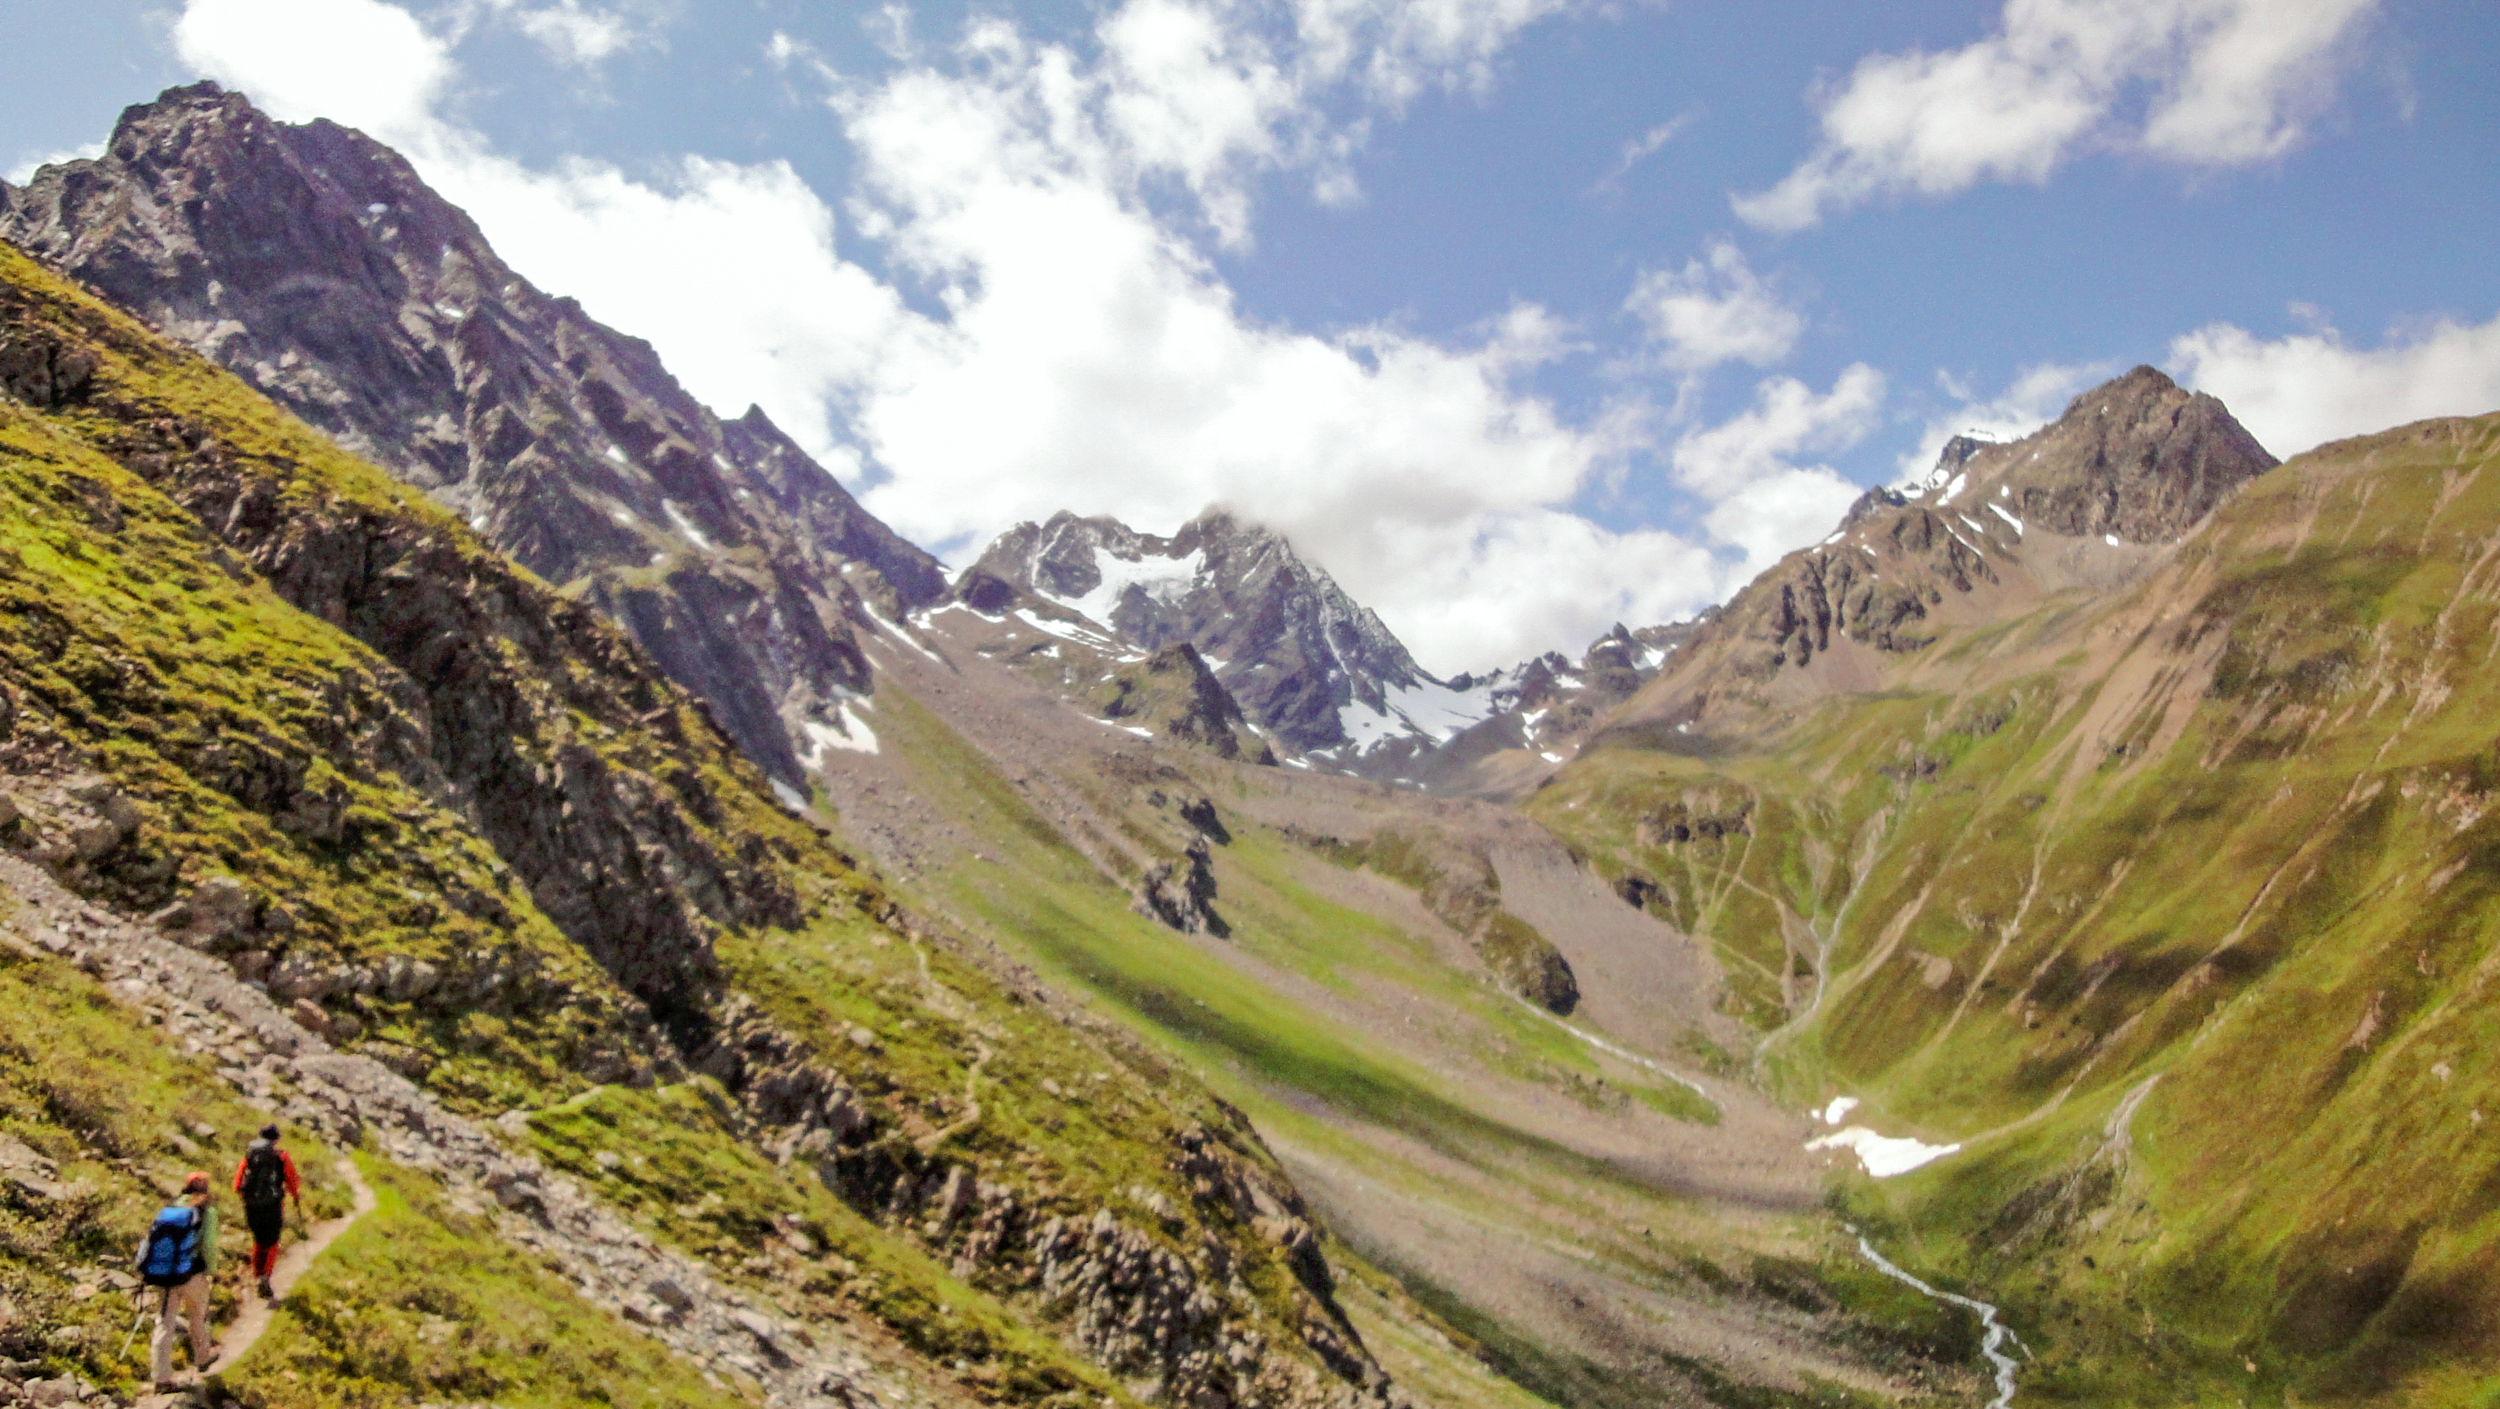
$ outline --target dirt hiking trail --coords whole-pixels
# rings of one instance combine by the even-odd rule
[[[334,1166],[353,1193],[353,1208],[347,1215],[313,1224],[305,1237],[284,1247],[269,1280],[281,1303],[294,1285],[324,1251],[355,1222],[378,1206],[377,1197],[349,1159],[340,1159]],[[230,1368],[257,1342],[270,1323],[277,1304],[254,1294],[247,1284],[236,1319],[218,1336],[214,1366],[218,1372]]]

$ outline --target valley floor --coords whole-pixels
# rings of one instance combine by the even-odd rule
[[[1951,1319],[1872,1272],[1820,1202],[1829,1159],[1803,1149],[1813,1126],[1752,1088],[1726,1050],[1746,1035],[1716,1009],[1717,965],[1698,944],[1619,899],[1538,827],[1486,805],[1437,802],[1380,785],[1198,758],[1078,718],[1047,694],[936,639],[871,645],[889,689],[865,706],[880,747],[829,761],[825,801],[914,907],[944,918],[1012,963],[1029,963],[1182,1058],[1249,1115],[1344,1246],[1357,1286],[1383,1275],[1513,1383],[1454,1373],[1448,1355],[1410,1356],[1401,1378],[1439,1385],[1451,1403],[1512,1404],[1524,1389],[1554,1403],[1592,1406],[1921,1399],[1975,1385]],[[1360,838],[1419,823],[1480,845],[1508,908],[1567,947],[1586,999],[1567,1023],[1485,984],[1463,938],[1399,882],[1330,860],[1312,838]],[[1225,934],[1176,932],[1137,913],[1123,879],[1188,838],[1174,809],[1203,795],[1227,829],[1211,858]],[[1416,1340],[1420,1326],[1367,1325],[1376,1349]]]

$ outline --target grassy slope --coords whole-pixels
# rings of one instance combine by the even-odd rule
[[[1979,1279],[2017,1307],[2040,1355],[2025,1394],[2074,1402],[2405,1400],[2489,1392],[2475,1364],[2500,1346],[2489,1305],[2500,1281],[2500,1177],[2483,1118],[2500,1115],[2500,1074],[2472,1057],[2500,1035],[2488,985],[2500,871],[2500,819],[2486,816],[2500,770],[2487,721],[2500,681],[2490,646],[2500,610],[2489,547],[2500,516],[2500,417],[2411,428],[2303,456],[2242,492],[2154,585],[2185,610],[2108,614],[2134,633],[2122,650],[2047,662],[2056,642],[2080,642],[2074,604],[1942,647],[1902,695],[1835,701],[1768,754],[1701,761],[1609,752],[1579,767],[1536,804],[1557,825],[1668,884],[1669,904],[1757,979],[1744,1003],[1765,1029],[1781,1022],[1775,975],[1826,966],[1819,1008],[1768,1048],[1772,1071],[1801,1099],[1844,1089],[1868,1097],[1880,1124],[1973,1141],[1967,1154],[1850,1197],[1930,1260]],[[1745,835],[1640,847],[1635,818],[1699,797],[1753,801]],[[2131,1092],[2142,1096],[2122,1129],[2111,1120]],[[1811,979],[1791,983],[1798,1010],[1813,1002]]]
[[[270,1116],[238,1099],[203,1059],[180,1055],[75,967],[0,949],[0,1131],[58,1162],[64,1197],[44,1200],[14,1190],[0,1202],[0,1295],[14,1307],[0,1349],[126,1392],[145,1387],[147,1342],[127,1342],[132,1304],[104,1275],[126,1268],[139,1232],[189,1167],[205,1167],[222,1181],[245,1136]],[[422,1177],[367,1163],[367,1173],[385,1186],[384,1205],[333,1248],[258,1347],[224,1377],[247,1404],[301,1406],[400,1404],[417,1394],[549,1406],[637,1403],[707,1409],[744,1402],[695,1380],[663,1350],[498,1243],[489,1228],[443,1210]],[[246,1286],[248,1236],[230,1196],[222,1199],[221,1255],[212,1301],[215,1322],[229,1321]],[[317,1220],[345,1212],[348,1193],[330,1170],[337,1156],[304,1131],[290,1137],[307,1186],[306,1211]],[[648,1386],[653,1397],[632,1398],[627,1386]]]
[[[374,1006],[366,1015],[388,1036],[417,1039],[443,1052],[437,1088],[486,1105],[564,1083],[568,1056],[615,1025],[614,987],[539,914],[490,850],[451,813],[378,761],[381,733],[407,723],[391,671],[352,639],[292,609],[210,542],[194,520],[56,420],[0,400],[0,677],[15,702],[17,742],[28,749],[73,749],[131,793],[146,819],[139,836],[104,861],[95,887],[135,906],[153,906],[211,877],[232,876],[287,905],[308,945],[356,958],[395,953],[438,962],[492,952],[523,958],[575,1001],[538,1005],[491,1024],[422,1016],[405,1004]],[[211,781],[227,772],[291,774],[343,799],[345,824],[335,842],[304,842]],[[445,903],[455,890],[495,896],[512,923],[490,927]],[[100,502],[119,526],[99,525]]]
[[[558,1106],[593,1089],[578,1069],[588,1048],[621,1041],[622,994],[532,904],[489,846],[405,774],[411,686],[373,653],[332,626],[294,610],[178,505],[103,452],[150,418],[192,427],[281,505],[427,536],[480,579],[506,584],[523,609],[561,607],[447,516],[287,418],[252,393],[0,246],[11,338],[57,338],[99,359],[89,399],[43,410],[0,400],[0,680],[14,706],[12,757],[19,767],[97,767],[138,800],[143,825],[80,884],[125,906],[154,904],[212,876],[229,875],[293,908],[299,944],[349,960],[398,955],[456,962],[484,951],[522,956],[540,978],[537,997],[495,1015],[427,1012],[369,997],[353,1001],[369,1032],[431,1054],[430,1087],[473,1112]],[[1172,1183],[1173,1134],[1201,1127],[1253,1164],[1265,1158],[1238,1123],[1176,1072],[1116,1069],[1112,1089],[1097,1091],[1101,1047],[944,952],[923,956],[883,919],[882,897],[832,847],[785,813],[675,690],[659,689],[676,730],[605,700],[597,660],[563,659],[543,688],[563,737],[648,780],[653,797],[698,784],[715,806],[687,823],[726,851],[778,855],[810,918],[797,929],[724,930],[717,939],[723,967],[820,1062],[840,1068],[863,1096],[906,1177],[927,1166],[910,1137],[966,1115],[967,1077],[981,1045],[996,1051],[976,1098],[983,1116],[937,1152],[1017,1186],[1028,1210],[1084,1216]],[[983,1268],[975,1289],[922,1251],[923,1233],[824,1207],[824,1186],[803,1166],[758,1165],[743,1125],[681,1102],[653,1101],[636,1113],[635,1138],[715,1175],[737,1170],[764,1206],[805,1211],[846,1238],[803,1265],[750,1271],[761,1233],[657,1218],[649,1226],[733,1274],[794,1295],[842,1263],[879,1268],[876,1290],[833,1299],[835,1314],[875,1316],[977,1393],[1015,1402],[1124,1393],[1052,1338],[1063,1311],[1015,1298],[1012,1269]],[[1241,1223],[1204,1222],[1191,1211],[1156,1235],[1193,1256],[1203,1236],[1231,1244],[1251,1301],[1241,1312],[1289,1357],[1302,1354],[1292,1327],[1304,1311],[1282,1257]],[[264,1345],[302,1377],[332,1365],[332,1382],[294,1381],[287,1393],[355,1399],[377,1373],[416,1394],[441,1356],[335,1355],[335,1328],[283,1316]],[[342,795],[350,825],[326,842],[286,831],[224,765],[239,756],[299,794],[307,783]],[[462,891],[499,896],[509,923],[474,923],[448,898]],[[482,1229],[448,1225],[444,1235],[486,1258]],[[854,1023],[880,1035],[872,1052],[846,1038]],[[514,1352],[489,1336],[479,1364]],[[548,1154],[593,1154],[578,1138]]]

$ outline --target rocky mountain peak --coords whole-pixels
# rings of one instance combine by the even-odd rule
[[[1959,436],[1948,443],[1922,497],[1941,503],[1994,504],[2030,526],[2075,538],[2113,537],[2131,544],[2175,542],[2240,485],[2278,463],[2212,395],[2188,392],[2154,367],[2140,366],[2075,398],[2058,421],[2020,440],[2000,445]]]
[[[1326,572],[1305,560],[1282,534],[1211,507],[1167,537],[1139,532],[1113,518],[1058,514],[1041,524],[1023,523],[1001,535],[955,583],[953,599],[993,616],[1023,603],[1085,620],[1127,652],[1148,656],[1181,642],[1191,645],[1235,697],[1248,719],[1302,752],[1362,751],[1386,737],[1453,727],[1437,717],[1428,725],[1417,714],[1420,698],[1451,693],[1421,668],[1377,615],[1353,600]]]
[[[1680,747],[1692,732],[1754,727],[1827,690],[1857,688],[1879,676],[1882,658],[1914,655],[1936,640],[1946,623],[1991,620],[2051,592],[2123,582],[2154,558],[2151,551],[2183,538],[2233,492],[2277,463],[2213,396],[2183,390],[2155,368],[2139,367],[2075,398],[2058,421],[2012,443],[1954,436],[1925,480],[1911,489],[1873,488],[1854,503],[1830,538],[1783,559],[1735,595],[1693,638],[1683,662],[1633,700],[1616,725]]]
[[[323,120],[297,126],[273,121],[242,96],[202,82],[124,111],[102,158],[47,167],[0,202],[0,235],[84,279],[353,450],[427,492],[533,571],[599,605],[708,705],[748,755],[803,793],[806,724],[872,683],[865,643],[880,628],[847,569],[873,568],[861,584],[890,611],[935,599],[946,586],[937,562],[877,521],[758,408],[727,423],[683,391],[649,344],[598,324],[574,300],[550,296],[508,268],[469,217],[429,188],[407,160],[361,133]]]

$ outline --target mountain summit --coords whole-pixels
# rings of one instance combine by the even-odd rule
[[[2156,368],[2141,366],[2074,399],[2059,420],[2022,440],[2000,445],[1959,437],[1947,444],[1922,496],[1950,502],[1958,485],[1975,490],[1974,504],[1992,494],[2024,522],[2051,533],[2084,538],[2111,536],[2136,544],[2169,543],[2181,537],[2234,490],[2279,462],[2210,394],[2187,392]]]
[[[745,752],[786,785],[802,788],[810,729],[871,681],[860,637],[879,628],[845,569],[872,567],[894,609],[934,599],[945,585],[937,562],[878,522],[757,408],[725,422],[686,394],[647,344],[611,330],[512,272],[466,215],[428,188],[402,157],[360,133],[327,121],[282,125],[213,83],[199,83],[124,112],[102,158],[43,168],[24,189],[0,188],[0,235],[86,280],[341,442],[428,493],[542,577],[601,606],[712,709]]]
[[[2155,368],[2139,367],[2074,399],[2059,420],[2020,440],[1999,444],[1957,436],[1922,483],[1909,491],[1871,489],[1823,542],[1789,555],[1735,595],[1662,676],[1624,706],[1609,727],[1673,746],[1776,724],[1831,693],[1876,688],[1896,662],[1922,651],[1950,626],[2002,620],[2051,594],[2078,588],[2106,592],[2136,578],[2240,487],[2278,464],[2213,396],[2185,391]]]
[[[1043,524],[1022,523],[999,537],[955,583],[953,599],[989,616],[1023,607],[1043,622],[1075,616],[1107,633],[1123,652],[1151,654],[1185,641],[1204,658],[1250,720],[1300,752],[1334,754],[1347,764],[1392,740],[1437,741],[1483,716],[1482,702],[1427,674],[1375,613],[1353,600],[1326,572],[1303,559],[1282,535],[1211,507],[1167,538],[1139,532],[1111,518],[1058,514]]]

